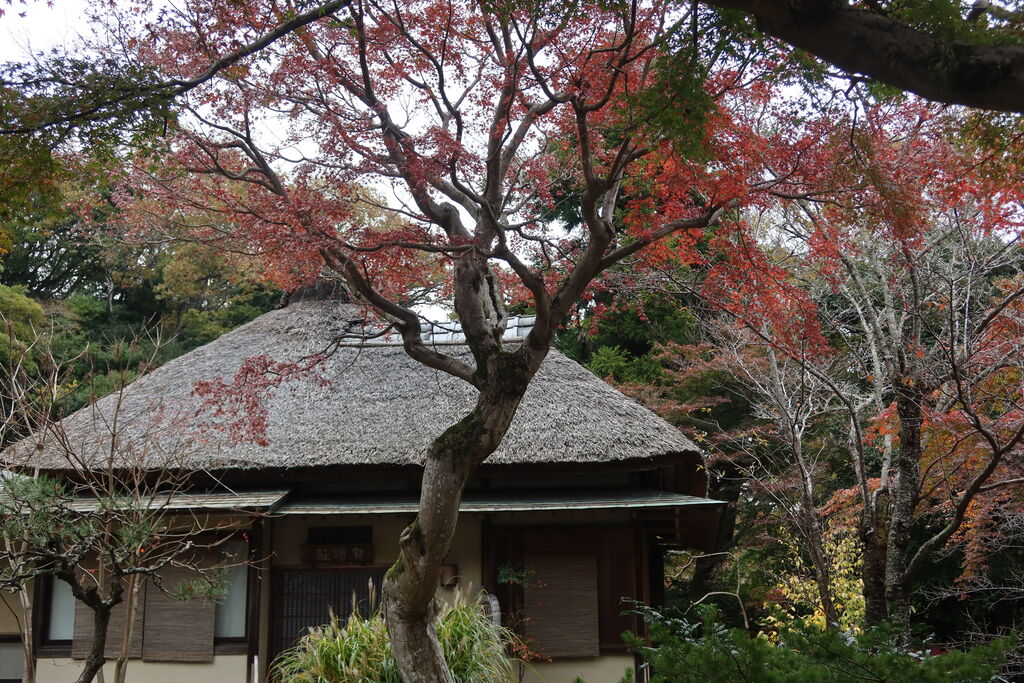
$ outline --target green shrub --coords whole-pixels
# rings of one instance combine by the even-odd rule
[[[42,307],[27,295],[23,288],[0,285],[0,362],[6,367],[19,360],[27,361],[31,367],[34,361],[33,354],[29,353],[22,360],[22,354],[29,350],[30,345],[45,331],[45,317]]]
[[[272,667],[275,678],[282,683],[402,683],[390,650],[390,642],[382,614],[378,611],[370,617],[363,617],[357,611],[343,624],[334,616],[328,624],[313,628],[291,649],[281,654]],[[508,646],[516,637],[511,631],[491,623],[478,602],[456,599],[452,604],[445,607],[437,624],[438,635],[446,660],[456,683],[513,683],[518,680],[513,659],[507,655]]]
[[[649,608],[642,608],[650,633],[650,646],[627,633],[627,640],[637,649],[653,672],[652,683],[733,683],[737,681],[755,681],[759,683],[852,683],[856,682],[903,683],[982,683],[995,680],[1004,663],[1007,649],[1013,645],[1015,639],[1007,638],[966,651],[951,651],[933,655],[929,646],[902,647],[894,629],[885,626],[869,629],[859,636],[827,630],[797,622],[779,632],[777,640],[750,636],[742,629],[730,629],[719,623],[715,610],[707,610],[700,624],[669,618]]]
[[[651,354],[635,357],[625,350],[618,346],[605,346],[597,349],[592,355],[587,367],[595,374],[602,378],[612,377],[616,382],[625,383],[654,384],[662,377],[662,369],[659,363]]]

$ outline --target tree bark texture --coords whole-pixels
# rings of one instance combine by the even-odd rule
[[[106,661],[104,653],[106,644],[106,639],[112,606],[104,603],[89,606],[93,609],[93,638],[88,657],[84,660],[83,667],[76,683],[91,683],[99,673]]]
[[[868,10],[853,8],[846,1],[820,0],[707,0],[710,5],[739,10],[754,17],[761,31],[808,52],[852,74],[863,74],[934,101],[1008,112],[1024,112],[1024,47],[979,44],[952,41],[912,27],[893,18]]]
[[[922,411],[923,397],[917,388],[905,384],[897,394],[896,405],[900,421],[900,440],[889,506],[889,527],[886,556],[886,599],[890,619],[902,626],[909,626],[912,579],[907,572],[910,555],[911,534],[917,506],[920,483],[920,460],[922,456]]]
[[[884,542],[878,539],[875,531],[862,529],[861,534],[862,550],[862,568],[861,573],[863,585],[863,594],[865,601],[865,619],[866,625],[871,626],[877,625],[888,618],[888,610],[886,600],[885,570],[886,566],[886,551]]]
[[[540,361],[530,363],[524,348],[513,352],[497,351],[487,358],[479,375],[483,379],[480,394],[473,410],[434,441],[425,461],[418,516],[401,534],[399,558],[385,576],[383,587],[384,608],[394,656],[405,683],[451,683],[452,678],[444,659],[435,629],[438,606],[435,594],[439,584],[441,565],[448,551],[456,525],[461,497],[465,484],[477,466],[497,448],[509,427],[528,384]]]

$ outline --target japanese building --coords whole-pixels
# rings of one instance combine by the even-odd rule
[[[177,468],[188,473],[188,488],[171,494],[167,503],[185,513],[219,516],[239,531],[224,548],[252,561],[229,569],[227,595],[220,603],[172,602],[151,585],[140,601],[132,635],[129,680],[246,683],[266,680],[269,662],[310,627],[326,622],[329,610],[344,617],[356,604],[371,610],[372,589],[398,555],[398,533],[415,517],[421,462],[432,440],[471,408],[474,390],[460,380],[421,365],[385,337],[359,342],[345,340],[361,326],[362,309],[332,298],[308,294],[146,374],[118,397],[109,396],[63,420],[64,445],[92,467],[107,467],[114,411],[122,467]],[[710,548],[716,533],[720,503],[704,498],[706,485],[698,449],[672,426],[562,354],[552,350],[529,389],[505,439],[467,487],[440,594],[485,590],[495,597],[502,619],[520,629],[533,648],[551,661],[532,661],[523,680],[568,682],[578,675],[589,683],[614,683],[634,661],[619,634],[640,626],[624,612],[623,598],[657,604],[662,596],[664,551],[673,547]],[[324,356],[309,377],[280,384],[267,399],[265,443],[236,440],[222,418],[221,430],[204,426],[194,389],[198,381],[233,377],[244,360],[264,354],[280,362]],[[39,683],[73,680],[84,654],[89,621],[66,587],[44,581],[34,587]],[[11,446],[4,454],[9,468],[74,477],[66,457],[42,435]],[[0,616],[2,671],[21,671],[17,624],[11,611]],[[469,355],[456,327],[432,330],[429,341],[451,354]],[[512,320],[506,343],[526,335],[531,321],[526,317]],[[514,571],[528,572],[529,580],[507,581]],[[111,634],[125,620],[115,612]]]

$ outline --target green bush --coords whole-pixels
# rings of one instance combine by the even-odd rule
[[[328,624],[313,628],[291,649],[281,654],[272,667],[275,678],[282,683],[402,683],[390,650],[390,642],[382,614],[378,611],[370,617],[363,617],[357,611],[343,624],[334,616]],[[491,623],[478,602],[456,599],[454,603],[445,607],[437,624],[438,637],[455,683],[513,683],[518,680],[513,659],[508,656],[508,646],[516,637],[511,631]]]
[[[45,317],[42,307],[35,301],[27,296],[23,288],[0,285],[0,363],[9,368],[12,362],[26,361],[31,365],[34,359],[32,353],[28,353],[26,358],[21,357],[45,330]]]
[[[662,369],[657,360],[650,354],[634,357],[618,346],[605,346],[597,349],[592,355],[587,367],[594,373],[602,378],[612,377],[616,382],[627,383],[653,384],[657,382],[662,374]]]
[[[895,630],[885,626],[870,629],[859,635],[820,629],[812,625],[797,622],[779,633],[776,641],[761,637],[752,638],[742,629],[728,628],[718,622],[716,611],[708,610],[699,624],[670,618],[648,608],[641,608],[651,633],[649,646],[628,633],[627,639],[639,652],[653,672],[652,683],[733,683],[737,681],[755,681],[759,683],[852,683],[856,682],[903,683],[982,683],[995,680],[1005,661],[1006,650],[1014,644],[1014,638],[1007,638],[966,651],[942,651],[933,655],[932,648],[922,644],[912,647],[902,646]]]

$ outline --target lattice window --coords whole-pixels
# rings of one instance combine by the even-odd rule
[[[272,590],[273,600],[271,615],[271,649],[274,656],[291,646],[312,627],[328,623],[331,611],[343,621],[351,615],[354,607],[364,616],[370,615],[379,605],[381,584],[386,568],[330,569],[285,569],[275,571]]]

